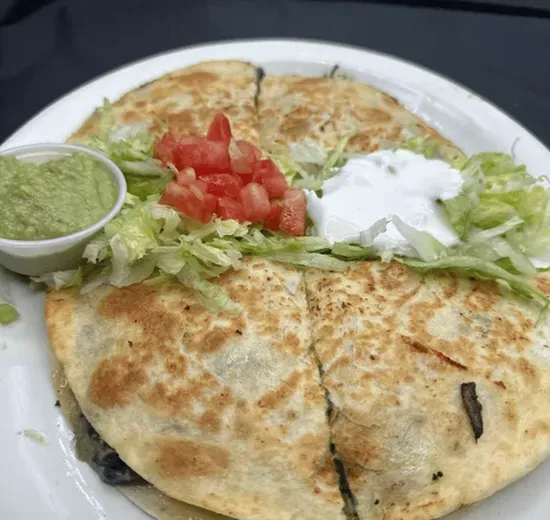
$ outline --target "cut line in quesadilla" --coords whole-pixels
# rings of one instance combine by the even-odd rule
[[[534,468],[550,453],[550,424],[546,402],[550,391],[550,373],[546,351],[549,334],[548,321],[536,327],[538,307],[500,288],[493,282],[465,279],[452,274],[422,275],[396,263],[361,262],[351,265],[345,274],[308,270],[305,275],[315,350],[323,368],[322,379],[334,408],[331,435],[357,502],[357,513],[361,519],[381,518],[385,520],[437,518],[467,504],[481,500]],[[464,386],[477,391],[466,408],[462,394]],[[548,276],[542,274],[536,283],[548,293]]]
[[[186,136],[195,135],[205,135],[211,121],[218,112],[222,112],[231,118],[235,133],[241,138],[257,144],[259,140],[258,123],[255,102],[257,87],[258,69],[247,63],[236,61],[207,61],[169,73],[145,84],[126,94],[112,104],[116,123],[122,125],[134,124],[146,121],[153,123],[161,120],[175,133]],[[89,135],[97,133],[101,114],[97,109],[91,117],[70,137],[69,141],[78,142]]]
[[[416,135],[422,135],[451,146],[453,145],[419,118],[407,110],[394,98],[366,84],[336,77],[267,76],[262,80],[258,112],[260,123],[260,136],[262,148],[269,152],[276,153],[286,149],[290,143],[311,139],[329,150],[335,148],[344,136],[353,135],[345,151],[351,153],[366,153],[376,151],[388,141],[397,143],[403,139],[403,130],[408,129]]]
[[[238,317],[211,314],[199,305],[190,291],[178,285],[102,289],[80,296],[73,291],[50,293],[47,299],[47,320],[53,347],[86,418],[129,466],[157,488],[173,498],[238,518],[263,519],[290,519],[343,518],[343,506],[332,464],[324,394],[310,349],[310,329],[302,278],[295,269],[257,259],[246,261],[242,270],[223,275],[217,280],[245,309]]]

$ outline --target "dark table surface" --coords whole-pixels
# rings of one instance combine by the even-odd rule
[[[195,0],[0,0],[0,142],[46,105],[81,84],[105,72],[145,56],[197,43],[232,39],[270,37],[310,38],[346,43],[385,52],[422,64],[463,84],[491,100],[521,122],[550,146],[550,75],[548,66],[550,50],[550,0],[376,0]]]

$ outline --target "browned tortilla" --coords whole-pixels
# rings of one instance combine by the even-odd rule
[[[131,91],[112,103],[117,124],[127,124],[143,121],[154,123],[158,120],[163,120],[174,133],[182,135],[205,135],[212,120],[218,112],[224,112],[230,120],[234,135],[238,138],[257,144],[259,140],[258,123],[255,106],[256,84],[256,70],[251,64],[235,61],[204,62],[170,73]],[[96,132],[100,114],[97,110],[71,137],[71,141],[80,141],[85,136]]]
[[[110,446],[114,448],[131,468],[168,496],[236,518],[272,520],[343,518],[343,505],[332,463],[324,392],[319,383],[319,374],[310,346],[310,327],[302,275],[296,269],[259,260],[247,260],[242,270],[223,275],[218,281],[245,310],[236,318],[221,314],[213,315],[200,306],[192,292],[178,284],[154,287],[139,285],[121,289],[104,288],[82,296],[71,290],[49,293],[46,304],[47,323],[55,353],[63,365],[70,386],[87,418]]]
[[[323,382],[333,404],[331,427],[332,438],[345,465],[350,486],[355,495],[359,517],[364,520],[426,520],[439,517],[462,506],[482,499],[520,477],[540,463],[550,453],[550,329],[548,319],[536,326],[541,307],[498,287],[495,282],[472,280],[449,273],[422,275],[396,263],[361,262],[353,264],[345,273],[331,273],[309,269],[306,276],[314,349],[324,369]],[[476,386],[477,406],[467,407],[462,395],[463,384]],[[550,295],[550,277],[546,273],[539,278],[539,287]],[[470,419],[471,414],[479,413],[484,427]]]
[[[423,121],[405,108],[394,98],[367,84],[340,78],[288,76],[266,76],[261,84],[259,111],[261,141],[263,148],[274,152],[278,147],[306,139],[313,139],[328,149],[334,148],[347,134],[354,134],[345,151],[366,153],[378,150],[387,140],[396,143],[402,141],[407,134],[424,135],[452,146],[447,140]]]
[[[450,273],[422,275],[395,263],[357,262],[341,273],[298,269],[250,258],[241,271],[227,273],[217,280],[244,309],[242,316],[212,315],[200,306],[194,294],[179,285],[108,287],[81,296],[75,289],[49,293],[46,302],[47,323],[52,343],[81,409],[97,431],[150,486],[125,490],[132,500],[160,518],[159,504],[172,504],[174,517],[182,501],[227,516],[250,520],[398,520],[431,520],[489,495],[533,469],[550,452],[550,327],[547,319],[535,327],[540,308],[493,283],[470,280]],[[309,137],[327,148],[334,148],[346,134],[353,133],[348,152],[369,152],[404,138],[404,128],[454,146],[391,97],[368,85],[344,79],[266,76],[262,81],[256,110],[256,71],[252,65],[232,61],[203,63],[165,76],[127,94],[113,104],[119,124],[163,118],[174,131],[185,135],[204,134],[216,111],[229,115],[235,135],[274,151]],[[97,113],[72,138],[78,139],[97,128]],[[550,278],[545,273],[536,283],[550,295]],[[213,513],[190,513],[192,520],[211,520]]]

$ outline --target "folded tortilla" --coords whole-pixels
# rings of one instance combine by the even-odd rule
[[[234,135],[255,144],[259,143],[259,128],[255,104],[255,99],[257,88],[257,69],[249,64],[237,61],[207,61],[172,72],[145,84],[131,91],[112,103],[115,119],[118,124],[129,124],[144,121],[148,121],[154,124],[159,120],[164,121],[172,131],[180,135],[205,135],[212,120],[219,111],[225,113],[230,119]],[[71,142],[79,142],[87,135],[96,133],[101,111],[96,110],[70,138]]]
[[[307,138],[312,139],[320,143],[327,149],[335,148],[346,135],[354,134],[345,151],[367,153],[377,150],[388,143],[399,143],[408,135],[423,135],[446,144],[458,150],[435,130],[430,127],[422,120],[406,109],[394,98],[367,84],[335,77],[267,76],[262,81],[260,90],[258,111],[260,120],[260,132],[262,148],[273,152],[285,148],[291,143],[301,141]]]
[[[332,406],[331,434],[340,457],[344,463],[359,517],[365,520],[415,520],[432,519],[484,498],[530,471],[550,454],[550,324],[548,320],[536,326],[541,308],[501,288],[494,282],[473,280],[452,274],[422,275],[396,263],[362,262],[352,265],[345,274],[311,270],[305,273],[315,351],[323,368],[323,384],[329,393]],[[462,384],[475,384],[483,429],[477,440],[461,390]],[[550,276],[541,275],[538,282],[539,288],[550,295]]]
[[[47,294],[46,317],[53,348],[84,414],[96,430],[132,469],[169,497],[236,518],[256,520],[343,518],[343,506],[332,461],[324,391],[319,383],[319,372],[312,353],[307,303],[301,274],[295,269],[259,260],[247,260],[242,270],[222,275],[217,281],[245,310],[236,318],[221,314],[213,315],[200,306],[192,292],[178,284],[161,286],[135,285],[124,289],[104,288],[82,296],[70,290]]]
[[[550,328],[547,321],[535,327],[540,309],[489,282],[472,281],[449,274],[420,275],[396,264],[355,262],[345,273],[305,271],[248,258],[242,271],[226,273],[217,281],[246,309],[240,318],[212,315],[199,306],[193,293],[178,285],[103,288],[83,296],[72,290],[49,292],[46,301],[47,324],[54,349],[84,416],[122,459],[148,482],[122,488],[126,496],[159,519],[212,520],[216,513],[247,520],[296,519],[420,520],[434,518],[481,499],[523,475],[547,456],[550,449]],[[179,134],[204,134],[215,112],[222,110],[230,117],[235,135],[272,150],[309,137],[329,148],[334,148],[347,133],[355,133],[347,151],[370,152],[390,141],[399,142],[407,128],[452,145],[391,97],[369,86],[340,78],[264,77],[258,97],[255,67],[239,62],[206,62],[167,75],[133,91],[113,104],[118,123],[163,119]],[[97,112],[72,136],[74,141],[96,130]],[[550,278],[541,275],[539,287],[550,295]]]

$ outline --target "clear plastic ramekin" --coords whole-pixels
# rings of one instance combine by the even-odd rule
[[[77,152],[85,153],[100,161],[112,175],[118,189],[118,195],[115,205],[103,218],[88,228],[59,238],[31,241],[0,238],[0,264],[10,270],[23,275],[38,276],[49,272],[74,268],[78,265],[86,245],[120,210],[124,202],[127,188],[126,181],[121,171],[113,162],[103,155],[93,150],[77,145],[45,143],[21,146],[4,150],[0,154],[14,156],[20,160],[32,162],[44,162],[65,157]]]

